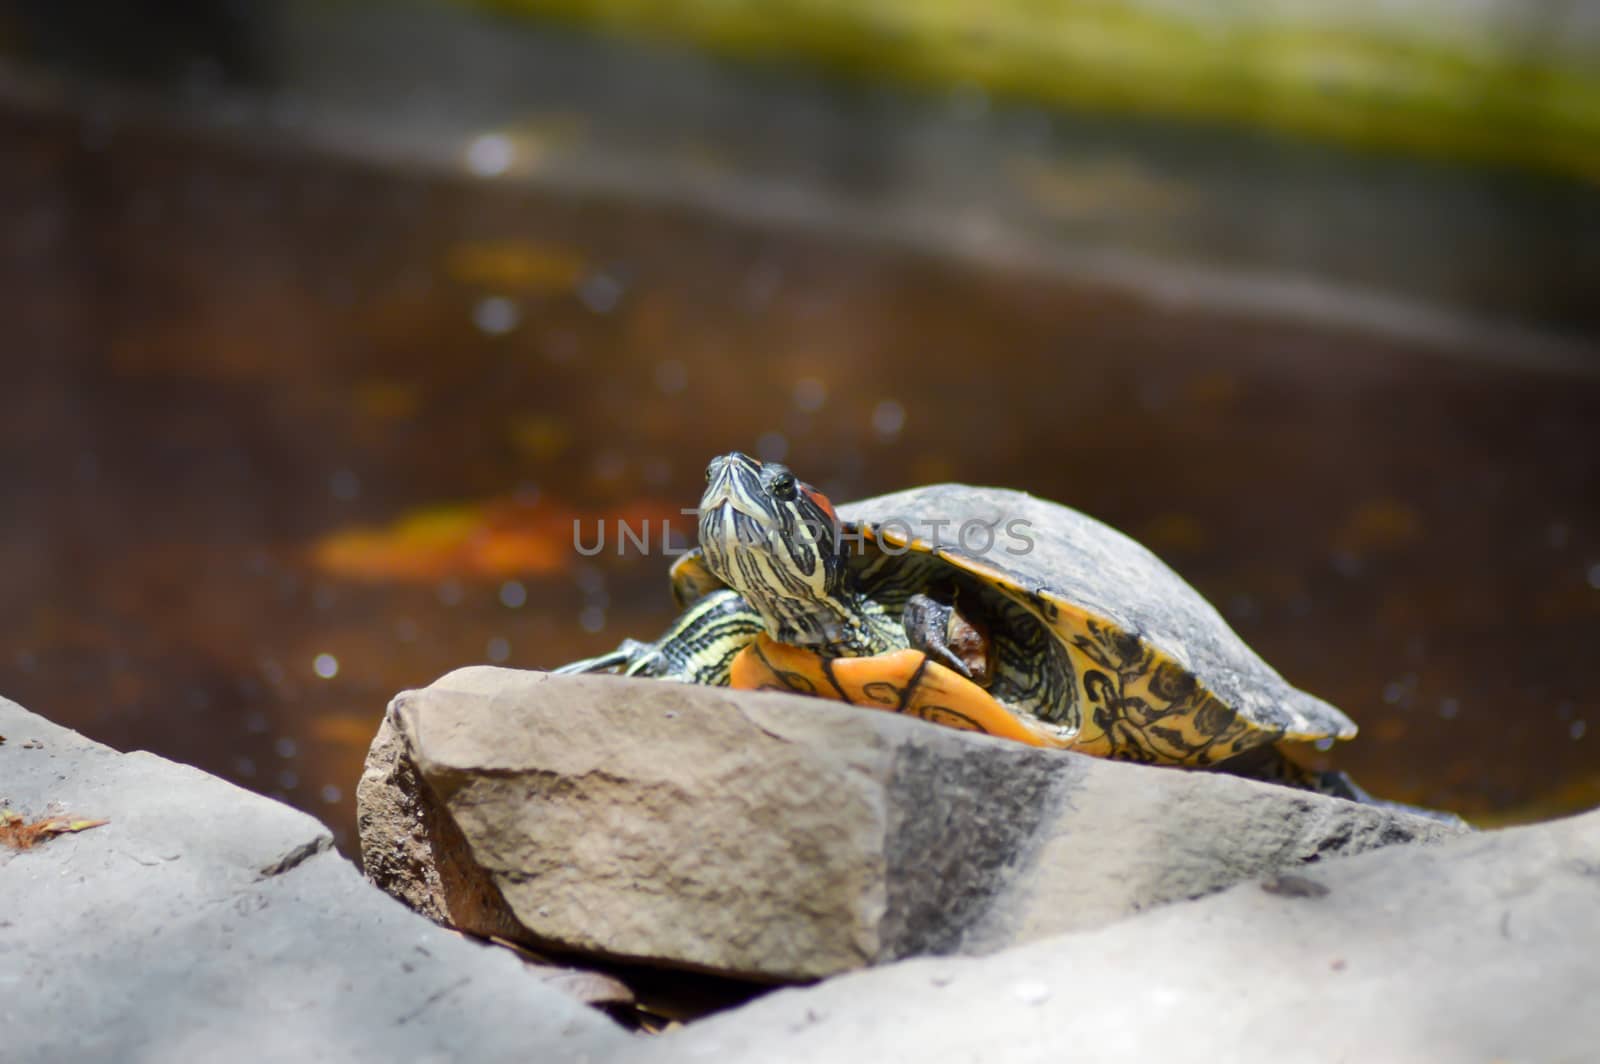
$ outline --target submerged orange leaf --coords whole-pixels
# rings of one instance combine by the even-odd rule
[[[498,242],[466,242],[455,245],[446,253],[444,266],[447,275],[458,282],[497,289],[565,292],[575,287],[588,269],[584,256],[575,249],[552,244],[541,244],[524,241],[502,241]]]
[[[378,728],[378,722],[368,715],[339,715],[315,718],[310,725],[311,734],[319,741],[365,750],[373,741],[373,737]]]
[[[1422,539],[1423,529],[1421,514],[1414,506],[1396,499],[1380,498],[1365,501],[1354,510],[1335,534],[1334,543],[1337,548],[1357,554],[1394,550],[1414,544]]]
[[[575,528],[582,528],[584,544],[593,544],[599,523],[607,525],[606,551],[616,552],[616,525],[625,523],[636,535],[647,529],[652,550],[660,544],[664,521],[684,521],[676,506],[650,501],[609,512],[584,512],[549,503],[528,504],[498,499],[487,503],[433,508],[410,514],[383,528],[352,528],[330,534],[312,547],[313,564],[325,572],[348,579],[430,582],[449,577],[497,579],[558,573],[578,559]]]

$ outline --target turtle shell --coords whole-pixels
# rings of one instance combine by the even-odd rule
[[[947,573],[1011,604],[995,626],[995,640],[1012,659],[1009,681],[993,689],[1000,700],[1055,727],[1077,749],[1105,756],[1150,762],[1205,765],[1274,741],[1353,737],[1357,726],[1337,708],[1289,684],[1250,648],[1199,593],[1141,544],[1108,526],[1065,506],[1011,490],[944,483],[846,504],[837,509],[847,531],[865,541],[858,563],[865,592],[916,589]],[[1016,609],[1040,622],[1031,634]]]

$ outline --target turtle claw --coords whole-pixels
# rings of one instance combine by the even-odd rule
[[[605,654],[572,662],[551,670],[553,674],[572,675],[598,673],[616,673],[631,674],[647,659],[657,653],[656,645],[632,639],[625,639],[616,649]]]

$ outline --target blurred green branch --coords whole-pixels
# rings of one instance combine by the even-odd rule
[[[478,6],[634,33],[669,35],[728,55],[802,59],[859,75],[896,78],[927,86],[973,85],[989,93],[1111,113],[1158,115],[1246,124],[1388,150],[1507,163],[1600,180],[1600,16],[1574,30],[1560,21],[1573,8],[1504,1],[1467,6],[1434,0],[1379,5],[1370,0],[1243,0],[1197,8],[1162,0],[469,0]]]

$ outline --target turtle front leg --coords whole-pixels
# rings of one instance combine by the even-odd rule
[[[918,593],[908,599],[901,617],[910,647],[924,652],[932,659],[982,687],[987,687],[993,675],[993,645],[988,633],[978,622],[962,613],[956,606],[952,594],[949,601],[926,593]]]
[[[652,643],[626,639],[612,652],[566,665],[552,671],[563,674],[607,673],[727,687],[732,659],[765,628],[759,616],[736,592],[723,588],[703,595],[671,625],[661,638]]]

